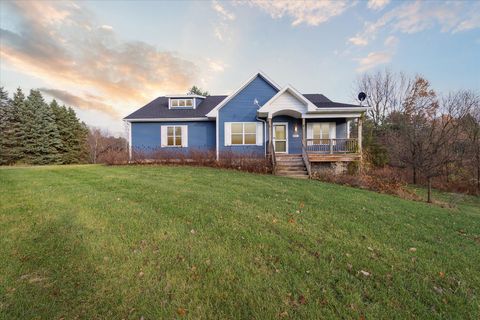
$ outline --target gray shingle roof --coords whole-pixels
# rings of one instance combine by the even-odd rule
[[[195,109],[168,109],[168,97],[159,97],[138,110],[125,117],[124,119],[140,119],[163,118],[194,118],[203,117],[223,100],[228,96],[223,95],[219,96],[207,96],[201,104]]]
[[[124,118],[129,120],[140,119],[169,118],[202,118],[228,96],[225,95],[218,95],[214,96],[207,96],[203,102],[195,109],[168,109],[168,97],[159,97]],[[358,107],[358,105],[338,103],[332,101],[322,94],[303,94],[304,96],[319,108],[341,108]]]

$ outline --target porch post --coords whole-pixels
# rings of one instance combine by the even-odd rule
[[[268,124],[269,140],[269,152],[270,154],[273,153],[272,142],[273,131],[272,126],[272,119],[270,118],[268,118]]]
[[[363,114],[362,116],[358,118],[358,137],[358,150],[360,155],[362,155],[362,133],[363,119],[362,121]]]
[[[306,148],[306,135],[305,122],[305,118],[302,118],[302,138],[303,144]]]

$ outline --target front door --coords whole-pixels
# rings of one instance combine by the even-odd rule
[[[273,126],[273,135],[274,149],[276,153],[288,153],[288,123],[274,123]]]

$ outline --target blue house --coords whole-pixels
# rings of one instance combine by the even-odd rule
[[[204,96],[179,94],[159,97],[123,119],[130,124],[129,144],[131,158],[138,152],[144,154],[161,151],[173,151],[188,155],[190,151],[210,151],[216,155],[217,161],[227,154],[241,155],[251,157],[268,157],[272,162],[275,171],[279,174],[309,177],[314,170],[345,170],[345,163],[361,160],[361,138],[362,116],[368,107],[334,102],[321,94],[302,94],[290,85],[281,87],[262,72],[257,72],[229,96],[221,95]],[[353,120],[357,122],[358,134],[352,139],[350,130]]]

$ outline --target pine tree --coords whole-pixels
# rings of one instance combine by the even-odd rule
[[[68,114],[67,110],[65,106],[60,106],[55,99],[50,103],[51,112],[52,110],[57,128],[61,142],[61,144],[57,150],[59,154],[60,158],[60,163],[67,164],[72,163],[70,155],[69,145],[72,138],[72,129],[69,125],[68,118]]]
[[[12,144],[14,144],[14,133],[12,130],[13,116],[13,112],[12,103],[3,87],[0,87],[0,164],[9,164],[13,163],[14,159],[14,155],[12,153]]]
[[[13,96],[12,103],[12,120],[11,124],[12,134],[12,140],[10,146],[10,150],[12,157],[12,163],[20,161],[25,161],[25,140],[28,135],[27,123],[31,123],[31,114],[29,114],[25,104],[25,96],[20,88],[17,89]]]
[[[68,116],[68,120],[71,127],[72,132],[71,141],[69,146],[70,152],[70,157],[71,163],[79,163],[87,161],[87,147],[86,142],[87,138],[88,130],[85,124],[78,119],[74,110],[70,106],[67,110]]]
[[[62,149],[60,136],[57,128],[52,110],[45,102],[41,94],[38,90],[31,90],[26,102],[27,107],[33,114],[33,122],[31,128],[31,137],[27,140],[26,147],[26,152],[29,156],[29,159],[32,164],[52,164],[61,162],[61,158],[57,150]]]

